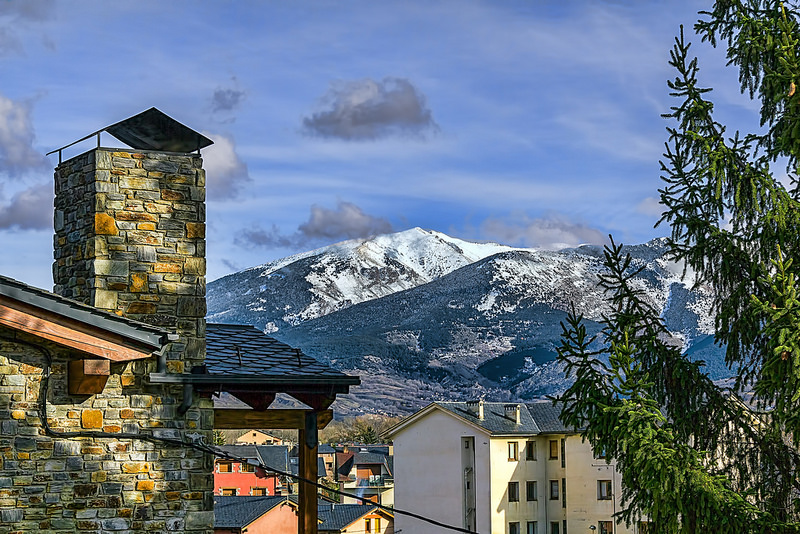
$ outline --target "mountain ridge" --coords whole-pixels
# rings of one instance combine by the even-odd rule
[[[473,244],[435,232],[414,229],[401,233],[326,247],[265,272],[251,269],[249,275],[209,283],[209,320],[253,324],[274,336],[346,372],[362,375],[363,385],[335,406],[338,411],[351,414],[367,411],[392,414],[408,413],[433,400],[460,400],[483,395],[497,400],[528,399],[558,392],[568,384],[561,368],[554,360],[563,321],[571,305],[585,315],[590,333],[599,331],[599,320],[607,305],[597,284],[597,274],[602,271],[602,247],[589,246],[553,251],[514,248],[495,244]],[[642,270],[632,281],[654,308],[660,311],[676,343],[687,349],[698,347],[692,357],[709,361],[709,369],[722,377],[726,373],[718,347],[708,341],[713,325],[708,313],[711,295],[706,289],[692,287],[693,278],[682,280],[683,267],[667,260],[664,239],[624,248],[633,256],[632,268]],[[228,299],[239,292],[238,301]]]

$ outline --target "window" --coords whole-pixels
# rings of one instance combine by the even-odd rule
[[[381,519],[379,518],[374,518],[374,520],[375,532],[379,534],[381,531]]]
[[[612,534],[613,530],[613,526],[612,521],[598,521],[599,530],[598,528],[598,534]]]
[[[538,534],[537,522],[535,521],[528,521],[526,525],[526,534]]]
[[[535,501],[538,499],[537,490],[537,481],[526,481],[526,501]]]
[[[255,471],[255,466],[245,462],[245,463],[240,464],[240,472],[247,473],[251,473]]]
[[[559,522],[555,521],[550,523],[550,534],[559,534],[560,527]]]
[[[566,440],[566,439],[561,438],[561,467],[565,469],[566,457],[565,444]]]
[[[509,524],[509,528],[508,530],[509,534],[521,534],[520,531],[520,526],[519,522],[510,522]]]
[[[508,442],[508,461],[514,461],[518,460],[518,444],[515,440],[514,442]]]
[[[221,488],[221,492],[220,492],[222,496],[235,496],[239,493],[237,488]]]
[[[553,500],[558,500],[559,496],[559,481],[557,480],[550,480],[550,499]]]
[[[607,453],[605,448],[604,447],[597,450],[593,450],[595,459],[606,459],[607,457]]]
[[[562,508],[566,508],[567,497],[566,478],[562,478],[562,492],[561,496]],[[566,526],[564,526],[564,530],[566,530]]]
[[[597,500],[612,500],[612,486],[611,480],[597,480]]]
[[[651,522],[647,521],[640,521],[638,524],[638,532],[641,534],[648,534],[655,531]]]
[[[519,502],[519,482],[508,482],[508,502]]]
[[[549,459],[558,459],[558,448],[559,450],[558,440],[550,440],[549,443]]]
[[[372,523],[370,518],[366,518],[368,519],[365,519],[365,531],[366,533],[370,533],[372,532],[371,527]]]
[[[218,462],[217,467],[217,472],[220,473],[228,473],[232,472],[232,463],[230,462]]]
[[[250,494],[253,496],[268,496],[268,489],[264,487],[252,487],[251,490]]]
[[[536,441],[527,441],[525,449],[526,451],[526,461],[532,461],[536,460]]]

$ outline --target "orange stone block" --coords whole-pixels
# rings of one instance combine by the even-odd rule
[[[205,223],[190,223],[192,222],[186,224],[186,237],[190,239],[201,238],[205,238]]]
[[[84,409],[81,415],[81,423],[82,427],[87,429],[94,428],[98,428],[98,429],[103,427],[103,413],[101,410],[89,409]]]
[[[144,472],[149,472],[149,464],[144,462],[130,462],[122,465],[122,472],[129,474]]]
[[[39,367],[37,367],[26,364],[23,363],[20,367],[20,370],[22,374],[40,374],[43,370]]]
[[[135,376],[133,375],[121,375],[120,378],[120,382],[123,387],[129,387],[135,385]]]
[[[174,501],[180,499],[180,492],[176,491],[169,491],[165,492],[165,497],[167,501]]]
[[[120,412],[120,418],[125,419],[130,419],[134,417],[134,411],[131,409],[122,409]]]
[[[157,226],[153,223],[146,222],[148,223],[139,223],[137,224],[137,228],[138,230],[149,231],[155,231]]]
[[[95,233],[99,235],[118,235],[118,232],[114,218],[105,213],[95,213]]]
[[[163,263],[156,263],[154,266],[154,272],[165,273],[173,273],[180,274],[182,271],[182,266],[177,264]]]
[[[148,278],[147,273],[141,272],[133,272],[130,276],[130,292],[146,292],[148,289]]]
[[[136,491],[154,491],[154,480],[139,480],[136,484]]]

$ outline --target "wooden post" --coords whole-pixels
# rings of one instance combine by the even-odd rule
[[[317,414],[313,411],[306,411],[304,429],[299,430],[299,477],[312,481],[317,482],[318,433],[317,428]],[[298,534],[317,534],[318,528],[317,487],[301,481],[299,485],[299,511]]]

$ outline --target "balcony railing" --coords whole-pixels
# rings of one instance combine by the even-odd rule
[[[384,487],[393,485],[393,478],[391,477],[380,475],[372,475],[367,478],[356,478],[355,481],[357,487]]]

